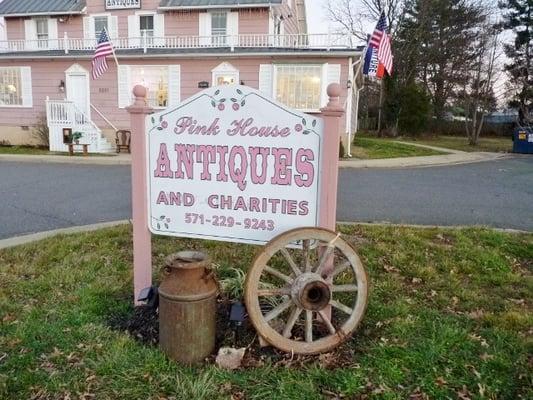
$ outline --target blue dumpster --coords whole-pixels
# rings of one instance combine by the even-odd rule
[[[520,153],[533,154],[533,128],[516,128],[513,134],[513,153]]]

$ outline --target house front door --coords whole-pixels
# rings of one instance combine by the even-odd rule
[[[66,71],[66,92],[67,100],[74,102],[78,109],[84,113],[90,119],[90,104],[89,81],[89,73],[80,66],[78,65],[74,65]]]

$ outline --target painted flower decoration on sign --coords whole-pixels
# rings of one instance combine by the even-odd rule
[[[169,225],[171,221],[172,220],[164,215],[161,215],[159,218],[153,217],[150,218],[155,221],[156,226],[158,230],[163,226],[167,229],[169,229]]]
[[[237,88],[236,91],[236,96],[229,98],[230,99],[224,98],[217,98],[221,91],[218,88],[215,92],[213,96],[209,96],[211,100],[211,106],[218,109],[220,111],[224,111],[226,108],[226,103],[231,103],[231,110],[238,111],[242,107],[246,106],[246,98],[250,94],[244,94],[241,89]]]
[[[317,120],[315,118],[308,126],[308,121],[304,118],[302,118],[301,123],[297,123],[293,129],[297,132],[302,132],[302,134],[307,135],[311,133],[317,133],[314,128],[315,128],[317,124]]]
[[[153,125],[156,125],[156,129],[159,131],[161,131],[164,129],[168,128],[168,123],[164,118],[162,114],[159,118],[159,123],[157,126],[156,121],[156,120],[154,116],[151,117],[151,121]]]

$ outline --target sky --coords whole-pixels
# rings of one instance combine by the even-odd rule
[[[328,33],[328,29],[329,23],[325,16],[326,12],[325,12],[324,8],[327,3],[327,0],[307,0],[306,2],[308,22],[308,27],[309,33]]]

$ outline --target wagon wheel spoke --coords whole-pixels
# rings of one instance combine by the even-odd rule
[[[309,310],[306,310],[305,323],[305,341],[310,344],[313,340],[312,323],[313,316],[313,312]]]
[[[258,289],[257,293],[259,297],[280,296],[285,295],[289,295],[290,293],[290,287],[284,287],[280,288],[272,288]]]
[[[322,310],[318,312],[324,324],[325,324],[329,331],[332,335],[336,333],[336,329],[335,328],[332,324],[330,319],[324,310]]]
[[[289,264],[295,276],[299,276],[302,272],[301,271],[297,266],[292,257],[286,248],[283,248],[282,250],[281,248],[281,252]]]
[[[329,304],[333,307],[349,315],[351,315],[353,311],[353,309],[335,300],[330,300]]]
[[[278,278],[290,284],[294,283],[293,282],[293,279],[290,277],[273,268],[269,266],[265,266],[263,270]]]
[[[312,267],[311,266],[309,260],[309,255],[310,241],[310,239],[303,240],[302,248],[303,250],[303,268],[305,272],[311,272]]]
[[[331,287],[331,291],[334,292],[355,292],[358,290],[358,286],[355,284],[344,284],[342,285],[332,285]]]
[[[348,260],[346,260],[335,268],[332,272],[330,278],[333,279],[338,275],[347,270],[350,269],[351,265],[350,261]]]
[[[335,242],[338,238],[340,235],[339,233],[333,240],[328,243],[326,249],[321,256],[320,259],[318,266],[315,272],[318,274],[321,274],[322,270],[335,248]]]
[[[284,311],[288,308],[293,304],[291,299],[289,298],[288,298],[281,303],[270,311],[264,317],[267,322],[272,320],[277,317]]]
[[[283,330],[283,331],[282,335],[288,339],[291,335],[292,330],[295,324],[303,310],[302,308],[296,306],[291,313],[287,322]]]

